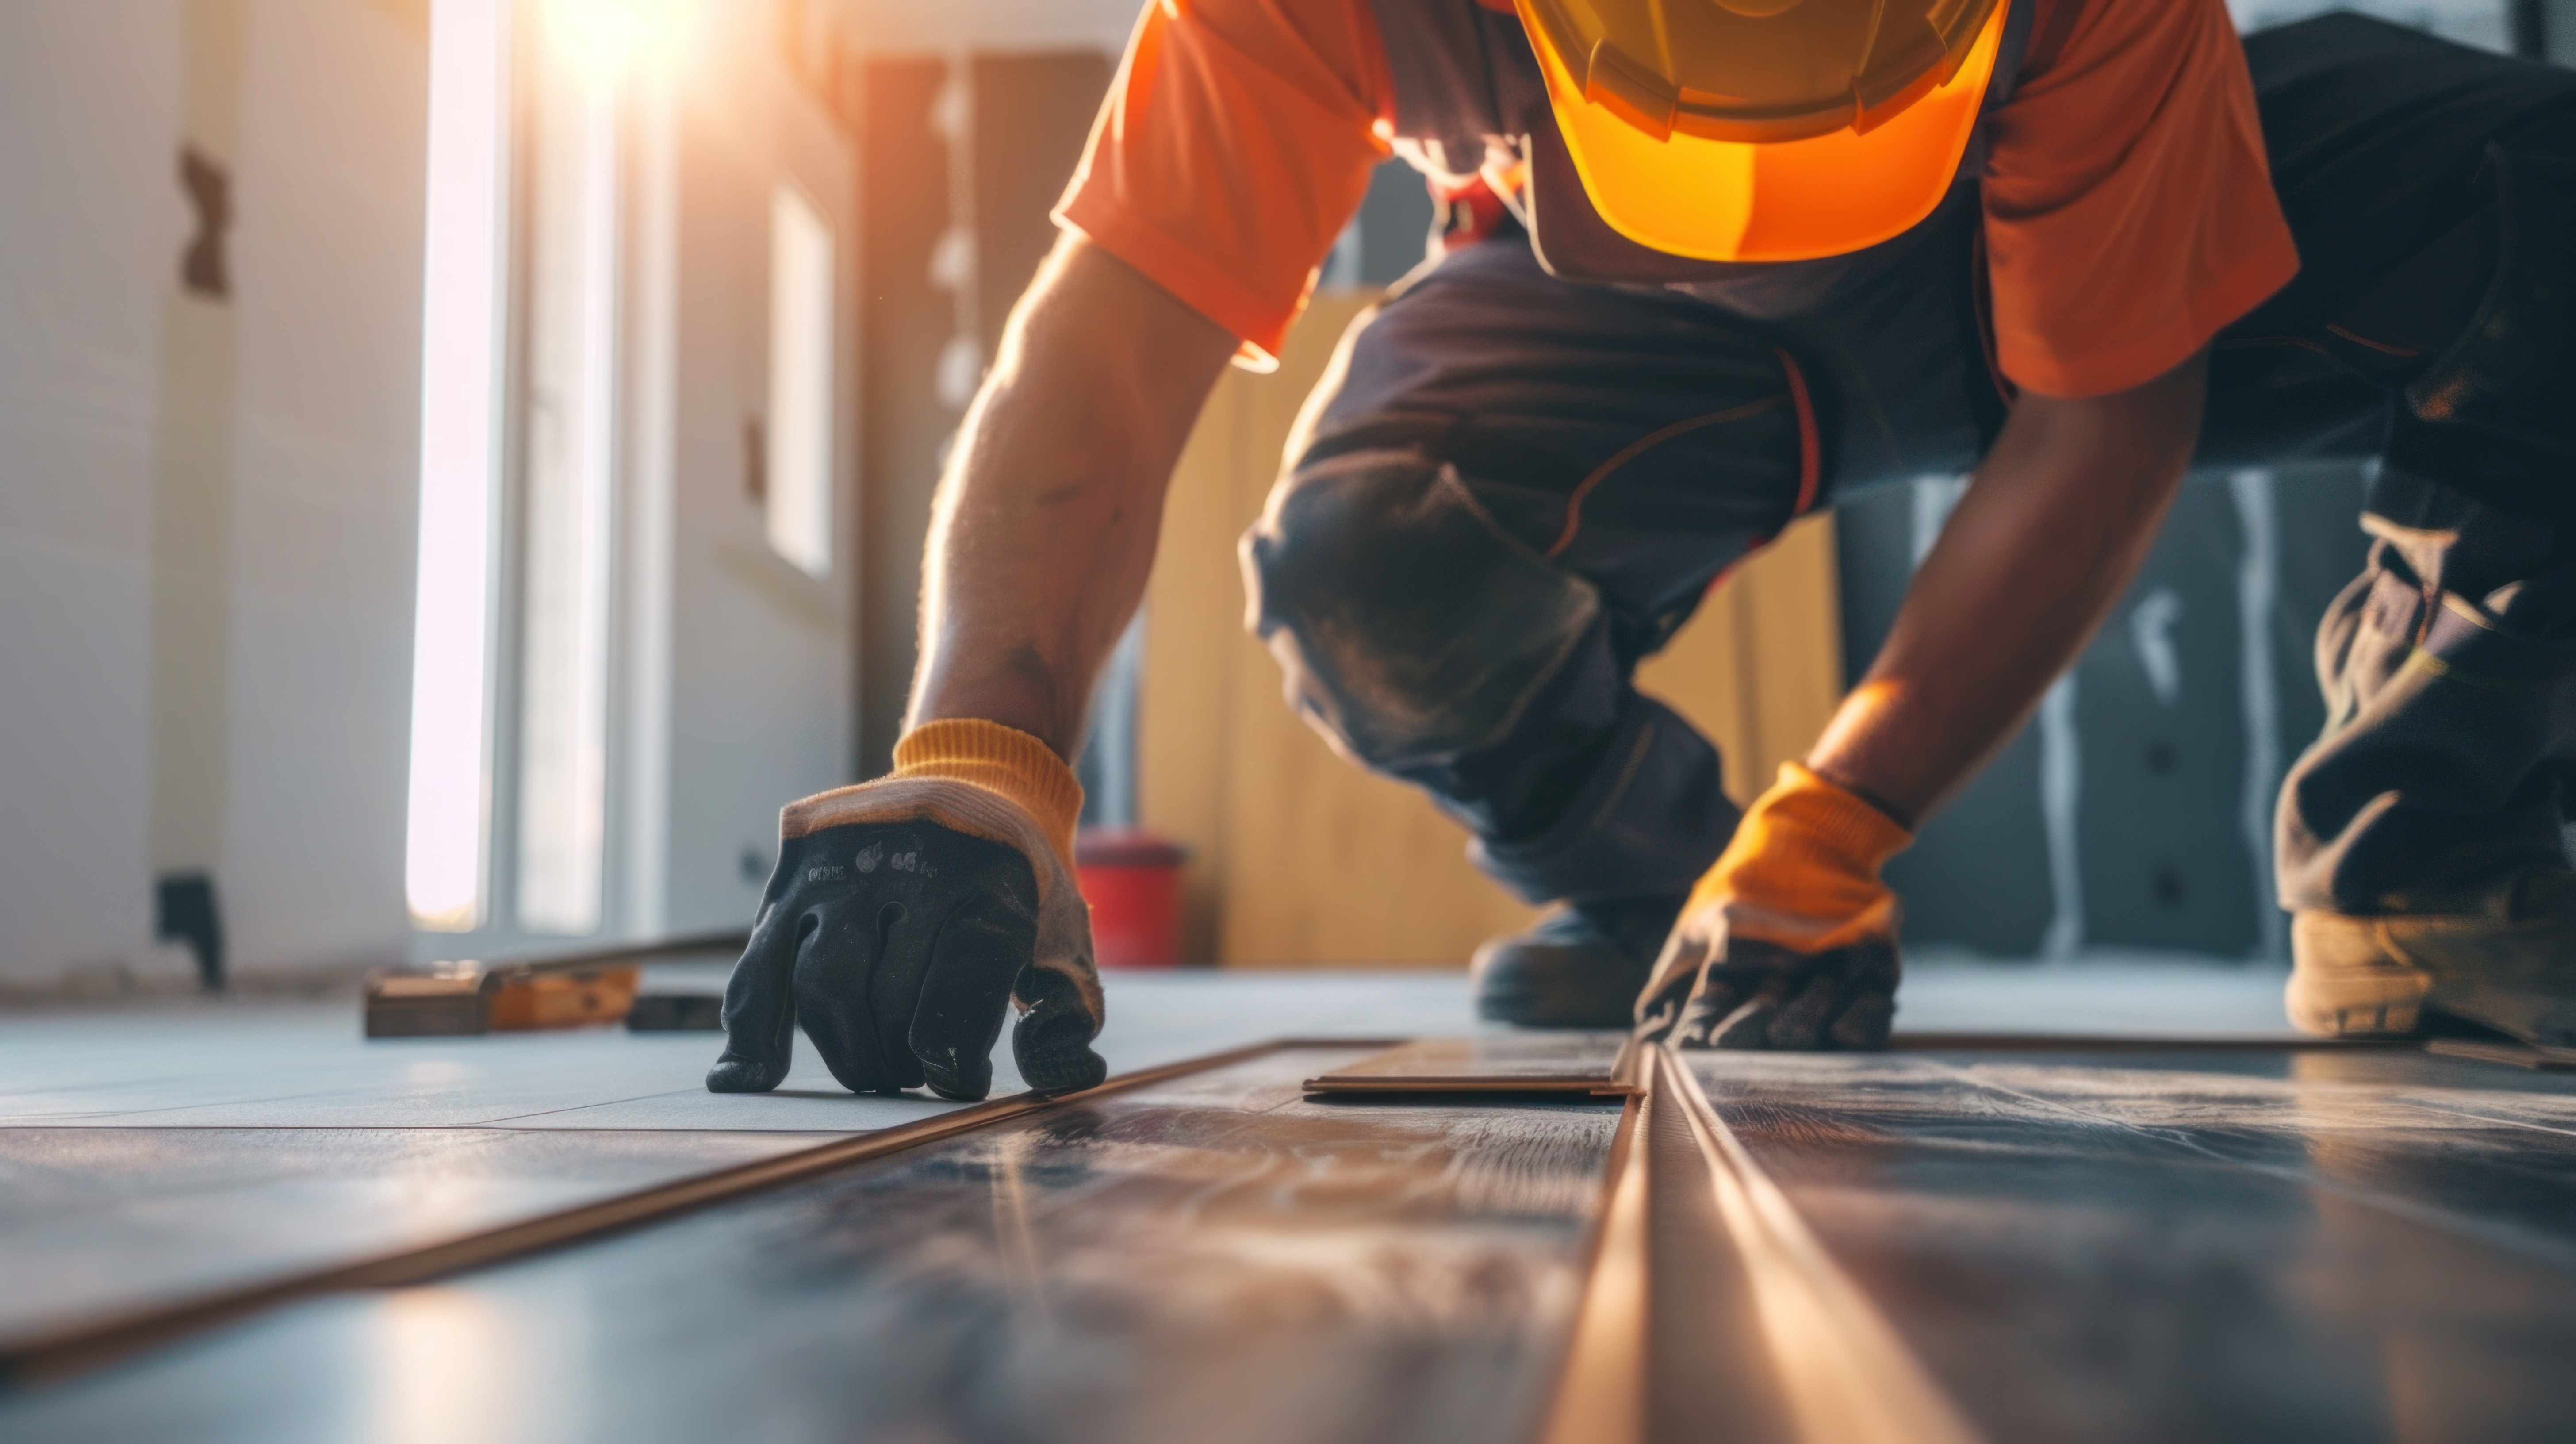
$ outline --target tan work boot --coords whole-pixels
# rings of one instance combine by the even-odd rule
[[[2303,910],[2293,917],[2294,968],[2284,995],[2291,1024],[2310,1034],[2332,1037],[2401,1037],[2418,1033],[2428,1012],[2468,1020],[2543,1047],[2576,1047],[2576,873],[2552,868],[2527,870],[2496,890],[2480,911],[2362,915]]]

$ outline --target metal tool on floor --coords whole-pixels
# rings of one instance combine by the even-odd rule
[[[418,966],[380,969],[368,975],[364,988],[364,1033],[368,1038],[477,1035],[490,1032],[556,1029],[625,1022],[635,1031],[719,1031],[721,999],[713,994],[641,992],[642,963],[693,954],[739,952],[748,940],[746,932],[723,931],[539,958],[496,961],[444,960]]]

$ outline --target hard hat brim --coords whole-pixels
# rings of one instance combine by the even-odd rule
[[[1975,127],[1999,52],[2007,5],[1996,5],[1967,55],[1950,77],[1864,133],[1848,128],[1807,139],[1756,144],[1711,139],[1677,130],[1660,140],[1604,105],[1585,98],[1530,13],[1530,0],[1514,0],[1543,71],[1553,114],[1594,210],[1614,232],[1654,250],[1683,257],[1725,262],[1782,262],[1849,254],[1898,235],[1927,217],[1947,193]]]

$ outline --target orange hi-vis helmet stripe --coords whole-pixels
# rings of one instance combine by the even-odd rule
[[[1970,140],[1999,54],[2006,11],[1998,0],[1963,0],[1915,17],[1898,63],[1797,66],[1796,41],[1851,48],[1856,38],[1829,25],[1851,7],[1830,0],[1513,0],[1544,72],[1553,113],[1593,208],[1612,230],[1651,249],[1707,261],[1782,262],[1849,254],[1895,236],[1928,216],[1946,194]],[[1694,66],[1687,42],[1725,43],[1731,35],[1769,39],[1774,63],[1794,69],[1792,81],[1766,97],[1741,73],[1755,47],[1739,47],[1718,67]],[[1682,5],[1778,22],[1811,7],[1817,24],[1797,29],[1712,31],[1673,24]],[[1641,62],[1600,21],[1649,20],[1654,62]],[[1871,17],[1907,8],[1902,0],[1859,7]],[[1580,80],[1565,53],[1588,38]],[[1875,62],[1872,35],[1858,35],[1859,59]],[[1946,19],[1958,33],[1946,37],[1937,26]],[[1839,88],[1816,88],[1819,72]],[[1818,93],[1796,95],[1800,81]]]

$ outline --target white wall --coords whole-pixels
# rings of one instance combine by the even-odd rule
[[[427,50],[419,12],[366,0],[256,0],[245,55],[234,262],[239,358],[233,501],[230,783],[220,887],[243,967],[324,965],[399,954],[408,928],[402,885],[416,502]]]
[[[174,177],[178,29],[170,6],[56,1],[0,6],[0,301],[0,979],[53,975],[69,963],[139,957],[150,928],[145,832],[148,807],[147,616],[152,441],[161,298],[172,286],[184,217]]]
[[[82,964],[169,972],[185,964],[151,942],[154,478],[173,307],[225,312],[232,405],[223,534],[205,543],[219,589],[218,675],[205,702],[218,743],[207,837],[235,962],[246,969],[343,964],[398,953],[404,933],[400,857],[416,414],[423,46],[417,7],[371,0],[251,0],[245,7],[229,148],[233,182],[230,304],[179,300],[178,260],[194,225],[176,179],[187,69],[180,0],[43,0],[0,7],[0,273],[0,769],[0,981],[43,984]]]
[[[253,0],[245,9],[232,154],[230,425],[228,519],[206,550],[219,574],[222,672],[208,701],[221,742],[209,839],[235,960],[248,969],[342,963],[397,952],[403,936],[399,853],[416,387],[422,37],[409,7],[350,0]],[[191,219],[175,175],[183,132],[183,26],[178,2],[45,0],[0,9],[0,279],[0,679],[0,980],[44,983],[84,963],[166,971],[181,964],[151,942],[154,476],[168,323]]]
[[[418,0],[246,0],[226,138],[233,166],[232,295],[216,328],[230,400],[219,459],[220,537],[187,549],[216,575],[219,669],[196,703],[213,718],[207,840],[237,972],[344,968],[467,940],[411,939],[401,885],[416,494],[427,5]],[[155,504],[167,512],[171,313],[215,304],[181,296],[178,261],[193,225],[175,172],[206,103],[183,6],[225,0],[12,0],[0,17],[0,988],[52,985],[73,969],[185,976],[185,954],[150,939],[153,871],[170,850],[167,798],[155,832],[155,716],[178,689],[155,654]],[[766,867],[781,803],[848,778],[852,434],[841,424],[838,570],[820,583],[771,554],[743,482],[742,424],[766,407],[769,187],[787,169],[840,232],[844,412],[855,360],[853,163],[845,139],[786,74],[767,5],[724,5],[680,107],[669,682],[660,700],[668,816],[653,842],[662,887],[612,913],[616,932],[740,925],[759,894],[740,864],[747,849]]]

